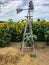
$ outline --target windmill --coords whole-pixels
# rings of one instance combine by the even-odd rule
[[[22,52],[25,48],[30,48],[33,49],[34,52],[35,52],[34,40],[33,40],[33,31],[32,31],[32,25],[30,21],[30,19],[32,17],[31,14],[30,15],[31,11],[33,11],[34,7],[32,0],[29,1],[29,5],[27,9],[18,9],[16,10],[18,15],[20,12],[22,12],[23,10],[27,10],[28,11],[27,16],[25,16],[27,18],[27,21],[25,25],[24,34],[23,34],[23,41],[21,46]],[[32,43],[30,43],[31,44],[31,47],[27,47],[25,46],[25,38],[28,35],[28,32],[27,32],[27,26],[29,26],[30,31],[29,32],[31,36]],[[32,44],[33,43],[33,44]]]

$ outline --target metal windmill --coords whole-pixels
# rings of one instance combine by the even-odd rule
[[[34,8],[32,0],[30,0],[29,3],[29,5],[27,9],[17,9],[17,13],[24,11],[22,10],[27,10],[28,11],[27,16],[24,16],[28,19],[27,20],[24,31],[23,38],[23,42],[21,46],[22,50],[22,51],[26,48],[33,48],[33,51],[35,51],[35,49],[33,37],[32,25],[30,21],[30,19],[32,16],[30,14],[31,12]],[[30,31],[29,32],[31,36],[32,42],[31,44],[30,42],[31,46],[32,47],[26,47],[25,44],[25,37],[26,37],[28,32],[27,31],[27,26],[29,26]],[[33,43],[33,44],[32,45],[32,43]]]

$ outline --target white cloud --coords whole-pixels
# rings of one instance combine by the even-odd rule
[[[45,3],[49,3],[49,0],[48,1],[46,0],[35,0],[33,1],[34,5],[38,6],[36,5],[43,5]]]
[[[40,6],[35,6],[35,9],[34,10],[38,12],[49,12],[49,8],[48,7]]]
[[[13,10],[16,9],[18,6],[23,5],[22,7],[25,9],[26,8],[28,7],[28,4],[25,4],[25,2],[28,2],[28,0],[26,0],[24,1],[24,0],[0,0],[1,1],[4,2],[7,1],[7,2],[4,4],[4,6],[3,5],[1,6],[1,11],[2,11],[2,13],[0,13],[0,16],[4,17],[2,19],[4,19],[5,18],[6,19],[6,16],[5,17],[3,16],[6,12],[11,12],[11,10]],[[32,0],[34,5],[34,13],[33,13],[33,16],[35,19],[36,17],[42,17],[45,16],[46,17],[46,16],[49,17],[48,11],[49,12],[49,7],[46,6],[43,6],[43,4],[48,4],[49,3],[49,0]],[[18,14],[18,15],[15,15],[14,13],[12,17],[15,17],[20,19],[20,18],[23,18],[25,15],[27,15],[27,11],[22,11],[21,13]],[[11,13],[7,14],[8,15],[7,17],[9,18],[10,17],[12,16],[9,15],[9,14],[11,14]],[[45,14],[43,15],[43,14]],[[10,16],[8,17],[8,16]],[[24,5],[23,4],[24,4]],[[14,11],[13,12],[14,12]]]
[[[0,0],[0,2],[4,2],[6,0]]]
[[[24,2],[21,0],[20,1],[14,0],[16,1],[12,1],[6,4],[1,6],[1,11],[0,16],[4,15],[5,13],[10,11],[14,9],[18,6],[19,6]],[[6,0],[4,0],[4,1],[5,1]]]

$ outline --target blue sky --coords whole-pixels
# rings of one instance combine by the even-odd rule
[[[0,21],[5,21],[3,20],[7,21],[10,17],[11,19],[12,17],[13,21],[18,21],[24,18],[25,18],[26,14],[27,16],[27,11],[22,11],[21,13],[17,14],[16,11],[17,8],[27,8],[28,6],[28,2],[31,0],[0,0]],[[34,5],[34,12],[31,13],[31,16],[32,14],[35,21],[37,18],[41,18],[44,19],[49,20],[49,0],[32,0]]]

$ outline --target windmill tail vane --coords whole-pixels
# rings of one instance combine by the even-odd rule
[[[17,14],[23,11],[23,9],[16,9],[17,13]]]

